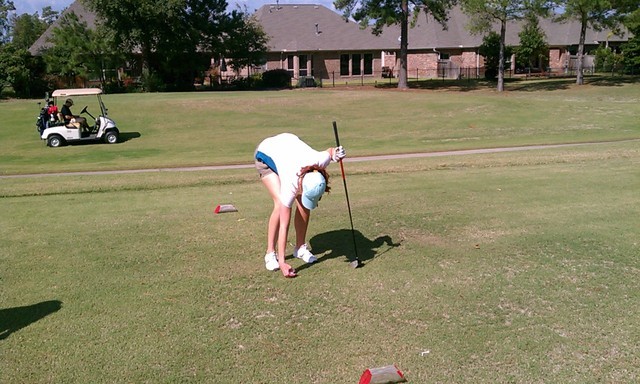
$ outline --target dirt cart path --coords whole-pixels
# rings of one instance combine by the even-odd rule
[[[610,143],[615,142],[626,142],[639,141],[640,139],[599,142],[557,144],[493,148],[449,151],[399,154],[355,157],[349,157],[345,158],[344,162],[355,162],[385,160],[438,157],[496,153],[535,150],[555,148],[584,146]],[[245,169],[254,167],[253,163],[248,164],[226,165],[200,166],[192,167],[158,168],[123,170],[90,171],[72,172],[48,173],[9,175],[0,175],[0,179],[57,176],[98,175],[123,174],[128,174],[158,172],[185,172],[215,170]]]

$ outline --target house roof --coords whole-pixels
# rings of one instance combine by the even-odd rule
[[[267,4],[257,9],[255,16],[270,39],[268,44],[270,52],[356,51],[371,50],[399,50],[400,25],[394,25],[384,28],[382,34],[378,36],[373,35],[370,28],[362,29],[359,24],[351,20],[345,20],[343,16],[322,5],[304,4]],[[483,34],[472,35],[468,29],[469,17],[463,13],[460,7],[454,7],[449,13],[446,29],[429,15],[421,14],[414,27],[409,28],[409,50],[418,50],[477,47],[482,45]],[[563,46],[577,45],[580,33],[580,24],[574,21],[563,23],[554,22],[550,19],[541,19],[539,25],[546,35],[547,43],[551,46]],[[91,29],[96,27],[96,14],[90,11],[82,4],[82,0],[75,0],[29,49],[32,54],[36,54],[52,45],[47,40],[53,33],[53,29],[61,26],[61,19],[65,14],[73,12]],[[610,30],[597,31],[588,28],[585,44],[598,44],[594,42],[619,42],[628,40],[629,33],[618,36],[612,34]],[[511,45],[518,45],[522,22],[509,22],[507,26],[506,44]]]
[[[354,21],[345,21],[342,16],[321,5],[263,5],[256,13],[257,19],[271,38],[269,45],[272,52],[295,51],[386,50],[399,50],[400,26],[394,25],[384,28],[380,36],[371,35],[371,28],[362,29]],[[414,50],[479,47],[483,41],[483,34],[471,34],[468,28],[469,18],[459,7],[455,7],[448,13],[448,20],[445,28],[430,15],[421,14],[414,26],[409,28],[409,50]],[[541,19],[539,25],[546,35],[549,46],[563,46],[578,45],[581,26],[575,20],[564,23],[554,22],[550,19]],[[628,35],[617,36],[606,30],[599,32],[588,27],[585,44],[608,41],[628,41]],[[519,33],[523,26],[523,21],[512,21],[507,24],[506,45],[519,45]],[[316,33],[316,22],[321,33]],[[494,30],[499,31],[497,24]]]
[[[396,47],[385,37],[377,37],[371,34],[371,28],[361,29],[358,23],[345,19],[335,12],[321,5],[299,4],[278,5],[273,4],[261,6],[254,15],[269,37],[269,50],[273,52],[298,51],[348,51],[368,49],[383,49]]]
[[[62,26],[62,20],[64,15],[71,13],[75,13],[81,22],[85,22],[87,24],[87,28],[95,30],[97,17],[96,14],[90,11],[83,5],[81,0],[75,0],[69,7],[65,9],[57,20],[53,22],[41,36],[33,43],[29,49],[29,52],[33,55],[38,55],[42,50],[52,46],[52,44],[47,40],[52,37],[54,29]]]
[[[546,34],[547,40],[547,44],[551,46],[561,46],[578,45],[580,34],[580,24],[576,21],[570,21],[562,23],[554,22],[550,19],[541,19],[539,22],[540,27]],[[625,28],[620,35],[614,35],[610,29],[605,29],[600,32],[588,27],[586,31],[585,40],[586,45],[596,44],[608,41],[611,42],[626,42],[630,37],[629,33]],[[519,43],[519,38],[510,44],[515,45]],[[517,26],[519,32],[521,25]],[[515,36],[517,37],[517,32]]]

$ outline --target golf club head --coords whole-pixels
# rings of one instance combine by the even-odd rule
[[[350,262],[349,264],[351,268],[355,269],[361,267],[362,265],[359,259],[357,259],[355,260]]]

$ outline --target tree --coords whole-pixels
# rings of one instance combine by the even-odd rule
[[[51,40],[53,46],[42,53],[49,72],[67,78],[70,82],[77,76],[88,78],[93,75],[99,77],[103,86],[108,80],[104,73],[107,67],[112,67],[121,61],[121,55],[117,54],[114,48],[112,32],[99,25],[95,30],[88,28],[86,22],[80,21],[76,13],[69,13],[64,15],[59,27],[54,28]]]
[[[60,13],[59,12],[52,9],[51,6],[47,6],[42,8],[41,17],[40,17],[43,22],[48,26],[52,24],[57,20],[60,15]]]
[[[620,64],[622,64],[622,55],[616,52],[610,47],[600,45],[595,52],[595,70],[601,72],[611,71],[612,75],[615,71],[619,69]]]
[[[51,19],[51,15],[57,15],[57,12],[51,11],[51,7],[43,8],[43,16],[48,8],[48,12],[53,12],[53,14],[49,13],[49,18],[41,18],[37,12],[31,15],[25,13],[11,18],[12,30],[11,34],[12,42],[18,47],[28,49],[45,31],[50,24],[55,18]]]
[[[622,45],[622,52],[623,56],[622,63],[628,70],[632,70],[637,74],[640,69],[640,31],[637,31],[632,39],[631,39],[626,43]]]
[[[611,28],[615,30],[619,23],[620,19],[620,14],[614,8],[611,0],[561,0],[559,4],[565,11],[556,18],[557,21],[576,20],[580,23],[580,33],[578,50],[577,55],[577,71],[576,84],[581,85],[584,83],[583,67],[584,49],[586,32],[589,26],[595,30],[599,31],[606,27]]]
[[[211,57],[219,57],[226,53],[229,40],[236,35],[243,36],[247,33],[251,32],[251,28],[242,30],[244,26],[242,13],[235,11],[227,13],[227,0],[176,0],[161,2],[149,0],[87,0],[88,5],[94,9],[107,26],[115,32],[115,42],[123,51],[130,52],[139,51],[145,72],[152,76],[158,76],[168,85],[175,88],[192,87],[194,78],[199,70],[209,67]]]
[[[232,28],[231,34],[227,40],[228,44],[226,45],[224,57],[232,58],[229,63],[235,70],[244,67],[249,68],[254,65],[263,64],[266,59],[265,55],[269,38],[255,18],[247,13],[242,13],[243,17],[235,21],[239,24]]]
[[[421,13],[430,14],[442,25],[446,28],[447,14],[449,9],[455,4],[456,0],[335,0],[334,4],[336,8],[344,11],[345,18],[353,17],[364,28],[373,23],[372,33],[376,35],[380,34],[385,26],[400,24],[401,29],[400,44],[400,68],[398,78],[398,89],[408,89],[407,78],[408,33],[410,14],[415,22]]]
[[[516,59],[523,67],[536,67],[542,64],[540,61],[547,56],[549,49],[546,39],[545,33],[543,32],[538,23],[538,17],[535,13],[531,13],[525,16],[525,23],[519,35],[520,44],[516,49],[515,47]]]
[[[497,91],[504,91],[505,42],[507,22],[513,20],[519,20],[529,13],[542,14],[545,9],[543,5],[535,0],[462,0],[462,9],[470,17],[470,31],[473,33],[485,33],[493,30],[495,24],[499,25],[500,46],[498,72],[498,80]]]
[[[507,46],[502,48],[501,45],[500,35],[494,31],[490,31],[483,39],[483,43],[479,47],[478,53],[484,57],[485,65],[485,78],[492,80],[495,79],[499,72],[500,59],[501,55],[501,50],[503,48],[504,56],[510,56],[511,54],[512,48]]]
[[[624,44],[621,47],[623,57],[622,62],[627,69],[636,72],[640,69],[640,0],[624,0],[617,4],[617,9],[622,15],[622,22],[628,30],[633,36]]]
[[[9,39],[10,31],[10,27],[9,12],[16,10],[12,1],[0,0],[0,44],[6,43]]]
[[[5,87],[11,86],[18,97],[30,97],[44,93],[46,88],[46,84],[44,80],[44,65],[40,58],[32,56],[26,49],[17,47],[14,43],[8,43],[0,46],[0,93]]]

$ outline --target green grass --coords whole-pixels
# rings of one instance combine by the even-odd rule
[[[509,92],[499,93],[488,87],[477,87],[456,92],[436,88],[434,92],[360,89],[351,90],[307,89],[288,91],[108,95],[104,97],[112,118],[116,121],[126,141],[115,146],[87,145],[50,149],[37,136],[34,123],[38,111],[36,101],[0,101],[0,174],[191,166],[216,164],[249,163],[256,144],[264,137],[284,131],[294,132],[317,148],[334,145],[331,122],[337,121],[342,139],[351,155],[430,151],[554,143],[629,139],[640,137],[637,117],[640,113],[640,84],[621,81],[605,86],[597,82],[581,87],[574,86],[567,79],[543,82],[516,82],[508,84]]]
[[[75,382],[356,383],[363,369],[396,363],[411,383],[635,383],[640,376],[640,150],[636,141],[504,153],[345,163],[360,256],[366,265],[358,270],[349,269],[346,256],[354,255],[339,168],[331,165],[333,191],[314,212],[308,238],[320,262],[307,268],[298,259],[289,261],[299,270],[299,278],[286,279],[263,268],[265,221],[270,211],[270,200],[252,169],[0,179],[0,381],[12,383]],[[359,136],[346,127],[361,127],[344,116],[334,118],[344,127],[343,143],[354,143],[356,154],[404,152],[418,149],[399,129],[370,128],[370,135]],[[285,105],[315,101],[329,108],[339,102],[317,97],[315,92],[257,94],[136,95],[142,101],[229,97],[255,104],[264,99],[264,110],[255,113],[287,120],[270,110],[279,97]],[[638,111],[629,100],[638,95],[637,86],[586,88],[591,98],[611,101],[626,118],[609,117],[611,126],[601,132],[605,140],[638,135],[635,116],[624,115],[622,106]],[[115,146],[44,147],[41,142],[30,153],[63,154],[127,152],[132,145],[153,147],[151,133]],[[417,104],[405,108],[420,110],[420,98],[454,100],[448,92],[319,92],[340,100],[400,96]],[[247,162],[240,148],[252,149],[262,128],[257,118],[243,133],[227,134],[239,148],[211,155],[222,162]],[[522,123],[544,141],[559,129],[537,124],[532,112]],[[587,104],[574,89],[532,93],[535,97],[572,102],[567,93]],[[526,144],[529,136],[491,140],[488,128],[483,146]],[[516,104],[520,93],[508,97],[479,92],[498,107]],[[437,149],[468,149],[465,141],[448,141],[443,127]],[[331,145],[330,125],[318,133],[307,128],[303,131],[318,142]],[[213,215],[214,206],[232,202],[240,212]],[[505,127],[520,120],[510,115],[493,120]],[[456,138],[456,121],[464,117],[452,113],[449,137]],[[21,170],[34,173],[41,165],[26,161]],[[159,165],[153,155],[140,157],[141,163]],[[583,132],[589,142],[599,136],[594,129]],[[374,138],[392,134],[396,140],[377,142]],[[107,164],[97,162],[88,169],[108,169]],[[375,109],[357,119],[375,119]],[[220,125],[236,124],[230,115]],[[406,136],[422,135],[407,128]]]

